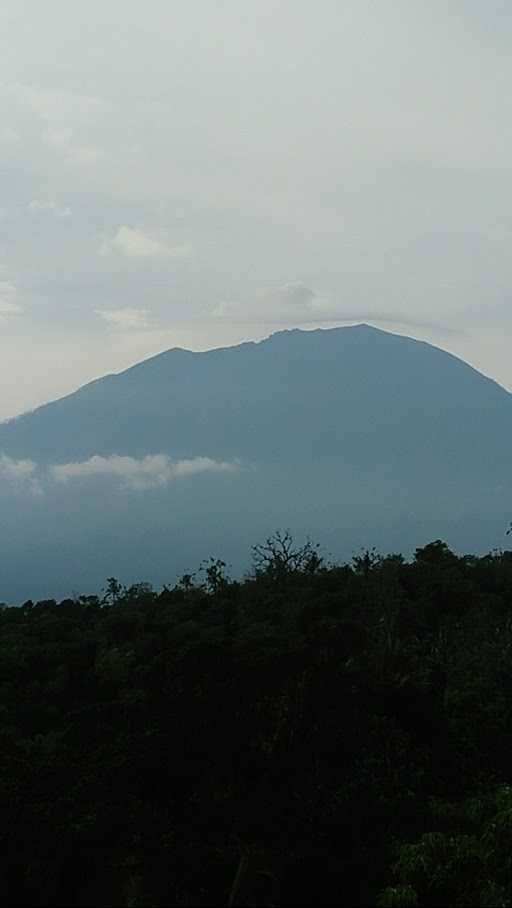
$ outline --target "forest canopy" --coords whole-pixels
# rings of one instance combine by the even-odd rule
[[[128,588],[110,577],[102,594],[0,607],[0,746],[1,886],[6,902],[16,905],[321,904],[352,905],[512,905],[512,551],[496,551],[482,557],[456,555],[439,539],[418,550],[412,560],[365,550],[348,564],[327,564],[315,544],[297,545],[288,533],[280,533],[255,548],[253,570],[242,580],[231,580],[223,560],[211,559],[198,572],[158,591],[144,582]]]

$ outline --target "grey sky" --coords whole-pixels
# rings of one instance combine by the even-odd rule
[[[3,0],[0,10],[0,419],[70,390],[85,381],[174,345],[199,349],[263,336],[285,326],[315,327],[363,320],[426,339],[456,353],[512,389],[512,359],[510,355],[512,268],[512,5],[506,0],[243,0],[150,0],[145,4],[128,0]]]

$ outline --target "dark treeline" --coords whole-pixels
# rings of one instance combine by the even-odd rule
[[[443,905],[512,906],[512,551],[457,558],[441,541],[417,550],[413,561],[366,552],[346,566],[325,565],[313,545],[296,548],[288,535],[277,535],[254,551],[254,570],[243,582],[228,579],[223,562],[211,560],[200,573],[158,593],[145,583],[126,589],[111,578],[103,597],[85,597],[0,608],[1,895],[12,905],[205,905],[224,904]]]

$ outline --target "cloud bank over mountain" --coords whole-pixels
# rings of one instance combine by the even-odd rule
[[[166,486],[180,479],[187,479],[207,473],[237,473],[241,468],[241,464],[233,462],[217,461],[208,457],[197,457],[175,461],[165,454],[146,455],[140,458],[112,454],[108,456],[94,455],[84,461],[57,464],[41,467],[32,460],[16,460],[5,455],[0,455],[0,481],[21,492],[40,495],[51,490],[52,482],[63,485],[82,480],[92,480],[103,477],[114,480],[124,489],[135,492],[140,492]]]
[[[219,461],[206,457],[199,457],[173,462],[167,455],[159,454],[137,458],[115,455],[104,457],[95,454],[86,461],[55,465],[50,468],[50,474],[58,483],[68,483],[74,480],[104,476],[117,479],[127,488],[134,491],[143,491],[167,485],[181,478],[188,478],[205,473],[235,472],[241,469],[237,464]]]

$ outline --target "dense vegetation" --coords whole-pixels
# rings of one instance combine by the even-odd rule
[[[240,583],[227,579],[223,563],[211,560],[198,575],[157,593],[144,584],[125,589],[111,578],[104,596],[40,602],[0,609],[0,707],[1,891],[6,903],[18,905],[169,905],[257,904],[416,905],[512,906],[512,552],[496,552],[483,557],[457,557],[440,541],[418,550],[413,561],[366,552],[346,566],[325,565],[314,546],[295,548],[287,535],[279,535],[255,550],[254,572]]]

